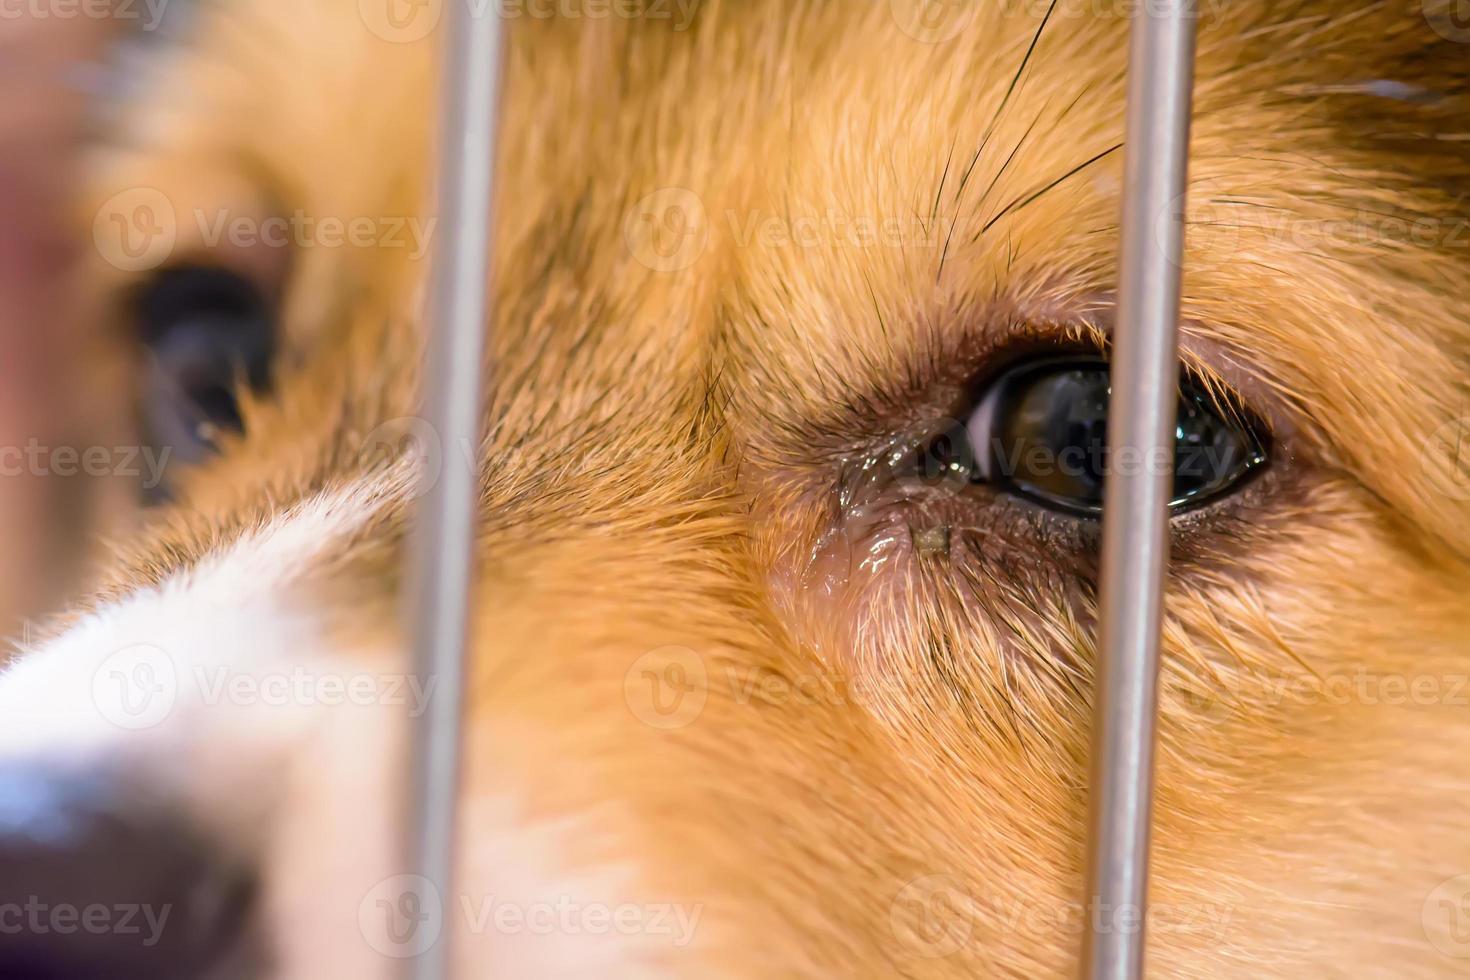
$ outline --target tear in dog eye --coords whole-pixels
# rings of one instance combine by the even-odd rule
[[[219,432],[242,429],[237,394],[243,384],[258,390],[267,387],[275,336],[270,308],[254,285],[227,270],[204,267],[183,267],[163,270],[136,296],[134,311],[142,342],[148,354],[143,409],[146,431],[154,444],[170,447],[175,459],[195,461],[210,453]]]
[[[931,438],[920,455],[917,475],[929,482],[940,479],[989,484],[1059,511],[1091,517],[1101,513],[1105,476],[1110,465],[1148,465],[1144,460],[1115,459],[1107,444],[1109,381],[1106,361],[1095,357],[1047,358],[1023,363],[1007,371],[988,386],[963,424]],[[1176,426],[1172,507],[1176,511],[1198,506],[1229,492],[1268,460],[1261,426],[1236,406],[1222,407],[1200,384],[1186,377],[1181,383]]]

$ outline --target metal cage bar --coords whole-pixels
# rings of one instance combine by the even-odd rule
[[[493,194],[502,48],[500,16],[466,3],[445,4],[441,28],[444,41],[437,194],[439,235],[432,278],[423,392],[430,437],[438,443],[425,449],[438,455],[437,479],[423,490],[413,540],[415,568],[407,595],[415,672],[435,682],[434,693],[412,731],[403,847],[407,868],[438,893],[444,910],[453,907],[455,816],[459,785],[463,697],[477,510],[482,371],[489,327],[489,281]],[[415,980],[445,980],[453,936],[444,928],[435,943],[405,962],[404,975]]]
[[[1090,926],[1086,934],[1081,973],[1092,980],[1120,980],[1142,976],[1164,578],[1166,573],[1178,385],[1178,321],[1195,34],[1193,0],[1156,0],[1140,9],[1131,28],[1117,319],[1113,339],[1109,425],[1110,463],[1105,484],[1087,896]]]
[[[1195,21],[1192,0],[1156,0],[1134,20],[1130,44],[1125,179],[1117,324],[1114,332],[1109,443],[1114,451],[1106,482],[1087,897],[1093,926],[1086,934],[1082,975],[1113,980],[1142,976],[1159,650],[1178,373],[1177,334]],[[446,66],[443,77],[439,190],[440,241],[434,277],[425,381],[428,420],[442,456],[439,478],[423,496],[415,538],[416,567],[409,598],[416,671],[437,682],[436,693],[413,732],[404,850],[409,867],[442,892],[452,888],[466,637],[477,492],[477,465],[462,465],[464,448],[478,446],[481,370],[487,333],[492,187],[501,55],[500,18],[475,14],[469,4],[449,4],[445,12]],[[405,975],[416,980],[441,980],[448,975],[449,934],[406,964]],[[1124,909],[1135,910],[1137,928],[1120,928]]]

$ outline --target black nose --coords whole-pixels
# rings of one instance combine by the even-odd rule
[[[127,784],[114,772],[0,762],[0,980],[134,980],[245,976],[251,877],[208,845],[167,804]]]

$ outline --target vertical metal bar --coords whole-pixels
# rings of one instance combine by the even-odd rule
[[[433,693],[412,734],[404,846],[409,868],[440,893],[443,910],[456,907],[452,897],[469,595],[472,577],[478,493],[477,450],[480,437],[481,374],[489,326],[491,214],[501,67],[501,23],[492,9],[464,2],[446,3],[441,28],[444,39],[437,196],[438,232],[429,307],[429,329],[423,388],[427,421],[439,444],[438,478],[422,497],[413,543],[414,574],[407,594],[415,670]],[[446,927],[428,949],[405,962],[405,975],[416,980],[445,980],[453,938]]]
[[[1193,0],[1154,0],[1141,8],[1131,28],[1119,296],[1111,362],[1110,461],[1105,487],[1100,599],[1099,658],[1095,706],[1088,893],[1089,922],[1082,962],[1083,977],[1104,980],[1142,977],[1162,606],[1168,547],[1168,505],[1171,498],[1178,383],[1178,317],[1195,33]]]

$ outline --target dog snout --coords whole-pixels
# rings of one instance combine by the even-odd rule
[[[52,978],[134,978],[215,977],[235,975],[248,955],[246,936],[254,885],[248,872],[224,858],[219,848],[209,846],[168,803],[138,791],[104,770],[67,768],[33,761],[0,762],[0,980],[48,980]]]

